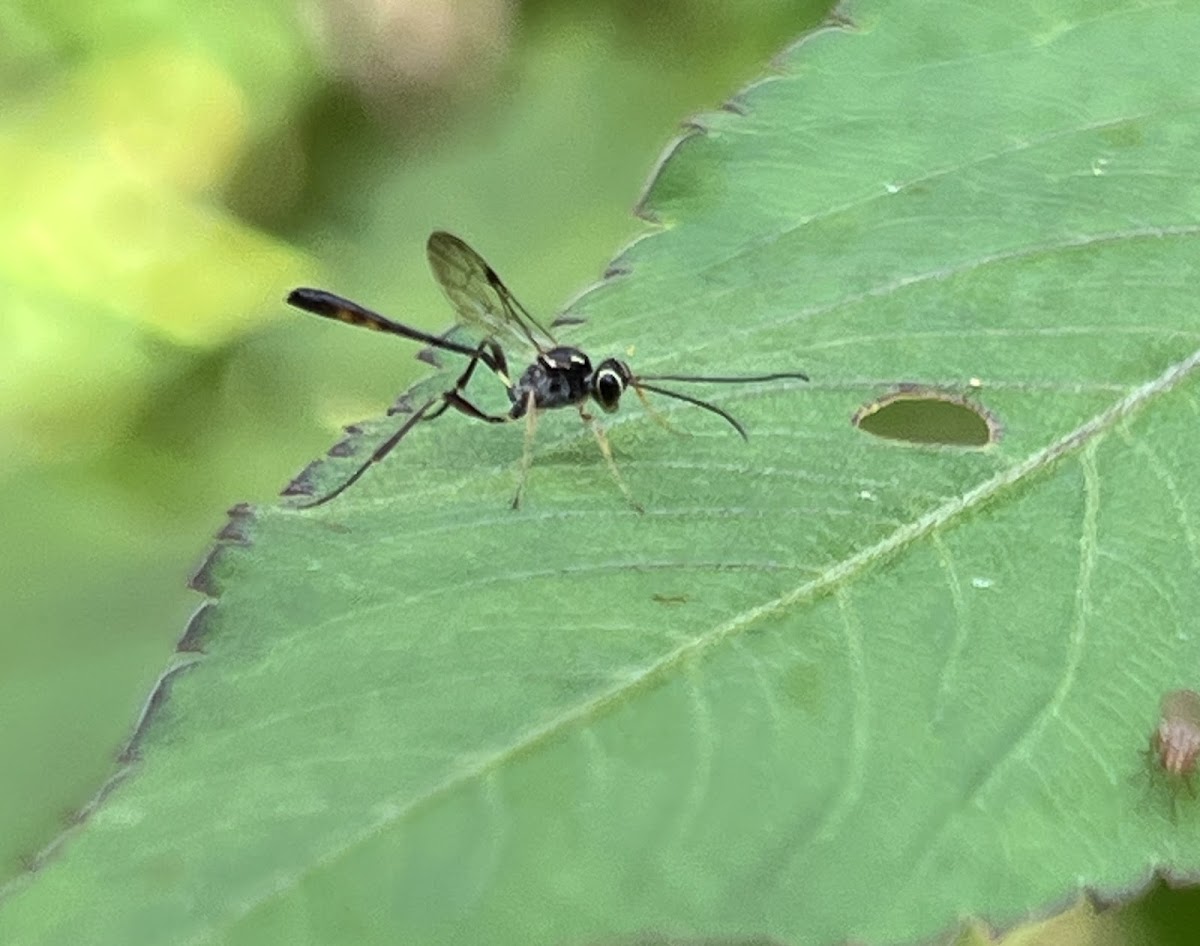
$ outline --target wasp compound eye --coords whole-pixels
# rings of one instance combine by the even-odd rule
[[[604,368],[597,372],[594,393],[597,401],[606,412],[611,412],[616,410],[625,387],[624,382],[615,370]]]

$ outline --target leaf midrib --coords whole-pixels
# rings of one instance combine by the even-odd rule
[[[1064,435],[954,499],[945,502],[887,536],[774,599],[748,609],[668,653],[624,681],[531,730],[509,746],[456,771],[453,775],[364,828],[287,878],[278,877],[267,895],[241,901],[230,922],[250,913],[274,896],[288,891],[306,877],[332,863],[364,841],[438,799],[561,736],[567,728],[599,717],[611,706],[623,702],[641,690],[652,687],[678,667],[759,622],[848,583],[860,573],[989,502],[1007,490],[1050,467],[1053,463],[1093,442],[1183,382],[1200,367],[1200,348]],[[211,940],[209,933],[200,933],[190,942],[201,943]]]

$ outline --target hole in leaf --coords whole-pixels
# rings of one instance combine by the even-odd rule
[[[854,415],[852,423],[865,432],[884,438],[922,444],[933,444],[963,447],[983,447],[998,440],[1001,433],[1001,426],[991,414],[968,397],[933,388],[904,387],[862,407]]]

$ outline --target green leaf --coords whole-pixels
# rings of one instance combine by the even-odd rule
[[[168,676],[137,739],[131,772],[0,909],[0,942],[588,943],[635,935],[770,937],[794,943],[885,942],[931,935],[970,913],[1003,923],[1066,901],[1083,887],[1113,896],[1140,889],[1154,868],[1189,877],[1200,871],[1200,806],[1143,766],[1161,694],[1200,677],[1197,411],[1196,235],[1200,235],[1199,13],[1189,5],[1110,4],[1101,17],[1066,2],[988,16],[976,6],[860,3],[851,25],[813,34],[727,111],[705,117],[662,166],[642,208],[662,229],[625,252],[613,278],[574,307],[589,322],[570,337],[599,359],[615,352],[644,373],[809,371],[815,382],[695,389],[735,414],[752,432],[745,445],[715,417],[674,401],[655,404],[687,437],[667,434],[632,402],[608,427],[619,466],[645,515],[623,501],[587,433],[567,410],[541,419],[524,509],[508,511],[523,434],[453,415],[421,428],[342,497],[314,511],[282,506],[237,515],[199,584],[220,598],[191,625],[179,671]],[[850,418],[903,382],[963,393],[973,377],[983,382],[971,396],[1003,426],[1003,438],[982,450],[919,446],[870,436]],[[393,419],[357,438],[358,454],[320,467],[319,488],[334,486],[397,424]],[[495,408],[504,396],[482,371],[471,393]],[[503,274],[502,248],[479,246]]]

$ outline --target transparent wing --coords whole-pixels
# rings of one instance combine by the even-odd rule
[[[427,253],[431,268],[444,293],[456,311],[461,322],[502,343],[516,343],[540,352],[557,345],[554,336],[531,315],[512,295],[492,268],[462,240],[444,231],[435,231],[428,240]]]

